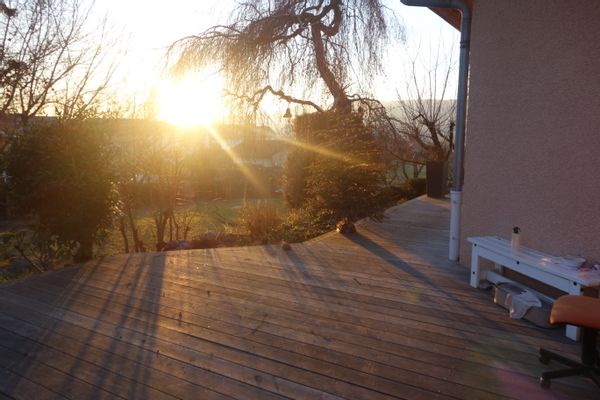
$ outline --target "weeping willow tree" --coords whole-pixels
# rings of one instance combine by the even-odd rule
[[[298,196],[287,196],[290,208],[304,208],[331,211],[332,215],[356,218],[377,213],[380,186],[378,177],[383,175],[377,157],[363,158],[364,154],[381,154],[374,140],[356,140],[374,135],[363,122],[379,103],[369,98],[367,91],[374,77],[383,71],[384,52],[391,40],[403,37],[403,30],[392,11],[380,0],[246,0],[238,4],[227,24],[214,26],[200,34],[184,38],[173,44],[170,49],[174,73],[181,75],[197,69],[217,67],[222,75],[229,91],[247,111],[254,113],[267,95],[298,105],[317,114],[305,120],[311,124],[306,130],[327,135],[307,147],[318,149],[308,157],[306,147],[300,144],[291,151],[286,168],[286,193],[295,192]],[[302,135],[297,130],[295,139],[302,140]],[[333,158],[331,154],[347,154]],[[292,197],[300,200],[290,201]]]
[[[172,45],[169,51],[175,73],[181,74],[206,67],[219,69],[228,86],[227,90],[238,99],[256,108],[268,93],[285,101],[306,106],[320,112],[328,110],[351,111],[354,103],[365,98],[364,87],[368,87],[373,76],[381,72],[384,51],[391,40],[403,37],[403,29],[391,10],[380,0],[250,0],[239,3],[231,15],[231,19],[227,24],[214,26],[199,34],[181,39]]]

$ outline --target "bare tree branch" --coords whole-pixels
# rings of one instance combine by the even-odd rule
[[[86,31],[93,3],[80,0],[20,0],[15,3],[16,13],[5,10],[5,2],[0,3],[0,10],[4,16],[0,15],[0,81],[0,114],[11,113],[19,114],[25,123],[30,117],[43,112],[53,112],[47,108],[51,105],[60,106],[58,112],[66,116],[76,115],[75,109],[82,111],[96,101],[99,93],[106,89],[114,68],[105,69],[106,43],[102,38],[95,37],[90,31]],[[108,71],[104,77],[97,81],[98,73],[102,70]]]
[[[257,91],[251,95],[238,95],[231,92],[226,92],[227,95],[233,96],[244,100],[251,104],[254,110],[256,110],[262,101],[265,95],[269,93],[287,102],[307,106],[314,108],[318,112],[323,112],[324,110],[319,106],[313,102],[308,100],[299,99],[285,94],[282,90],[277,90],[273,89],[269,84],[263,88]]]
[[[253,95],[266,87],[280,87],[288,93],[304,93],[304,98],[313,98],[321,93],[330,94],[323,106],[321,101],[302,100],[297,97],[289,98],[272,93],[284,100],[310,106],[318,111],[329,108],[350,111],[350,105],[347,90],[349,83],[370,77],[382,70],[381,56],[391,37],[401,37],[402,28],[380,0],[246,0],[238,4],[230,23],[217,25],[196,36],[189,36],[174,43],[168,52],[174,74],[182,74],[191,70],[217,65],[229,86],[228,90],[241,99],[255,99]]]
[[[0,13],[1,13],[8,17],[12,17],[16,16],[17,11],[15,8],[11,8],[6,5],[4,1],[0,1]]]
[[[398,132],[421,149],[426,160],[448,160],[453,150],[455,101],[447,98],[447,92],[450,80],[455,67],[452,58],[444,60],[438,48],[437,53],[430,56],[424,78],[419,73],[420,68],[417,64],[418,56],[409,63],[410,79],[407,89],[409,99],[403,99],[399,96],[398,103],[400,116],[397,120]]]

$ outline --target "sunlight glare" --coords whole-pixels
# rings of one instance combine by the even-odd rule
[[[176,81],[163,81],[159,83],[158,91],[159,119],[177,125],[186,127],[198,125],[207,126],[216,121],[223,115],[223,78],[219,75],[214,73],[203,75],[189,75]]]

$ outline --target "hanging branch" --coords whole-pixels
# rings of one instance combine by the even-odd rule
[[[293,103],[312,107],[318,112],[322,112],[325,110],[313,102],[308,100],[299,99],[285,94],[282,90],[277,90],[273,89],[269,84],[263,88],[255,92],[251,95],[238,95],[229,91],[225,91],[226,95],[238,98],[247,102],[252,105],[253,109],[256,110],[262,101],[264,97],[268,92],[279,98],[289,103]]]
[[[403,39],[403,29],[394,16],[383,4],[382,0],[275,0],[247,0],[239,3],[234,12],[231,23],[216,25],[198,35],[188,36],[172,44],[168,51],[172,72],[180,75],[192,70],[216,66],[224,76],[228,89],[236,98],[250,101],[255,109],[267,92],[285,101],[308,106],[319,112],[329,109],[348,112],[352,109],[347,89],[352,83],[371,78],[382,70],[382,54],[392,38]],[[296,93],[304,91],[307,97],[327,95],[327,107],[313,101],[290,96],[285,93]]]

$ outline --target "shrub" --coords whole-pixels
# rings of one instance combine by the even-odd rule
[[[242,207],[239,214],[239,219],[241,227],[247,231],[250,235],[252,240],[267,243],[274,238],[278,227],[281,222],[281,218],[276,206],[274,204],[264,201],[260,201]]]
[[[105,135],[86,123],[79,121],[55,122],[31,126],[15,138],[6,157],[6,167],[9,178],[10,202],[16,211],[39,236],[53,238],[58,246],[67,246],[75,250],[74,258],[75,262],[84,261],[92,257],[93,244],[110,225],[116,202],[112,176],[109,166],[109,147]]]
[[[2,245],[2,255],[5,257],[14,258],[21,257],[32,267],[39,272],[43,272],[48,270],[55,264],[57,260],[61,260],[70,254],[70,247],[60,242],[56,236],[43,231],[34,231],[27,229],[19,229],[6,232],[4,232],[0,238]]]
[[[317,212],[304,208],[290,209],[279,227],[279,237],[287,242],[292,243],[301,242],[318,236],[334,229],[337,221],[335,213],[330,210],[322,210]]]
[[[403,182],[401,187],[404,198],[411,199],[420,196],[426,193],[426,178],[412,178],[407,180]]]
[[[383,167],[380,158],[381,152],[372,133],[363,125],[360,115],[336,112],[328,112],[304,115],[297,118],[295,126],[297,139],[302,143],[299,149],[293,151],[286,166],[285,180],[286,198],[289,208],[309,208],[314,215],[325,209],[336,215],[337,218],[348,217],[353,220],[378,214],[382,210],[381,198]]]
[[[291,209],[301,208],[305,205],[306,199],[306,182],[308,174],[308,168],[314,157],[309,151],[299,147],[295,147],[289,152],[283,175],[285,198],[287,206]]]

